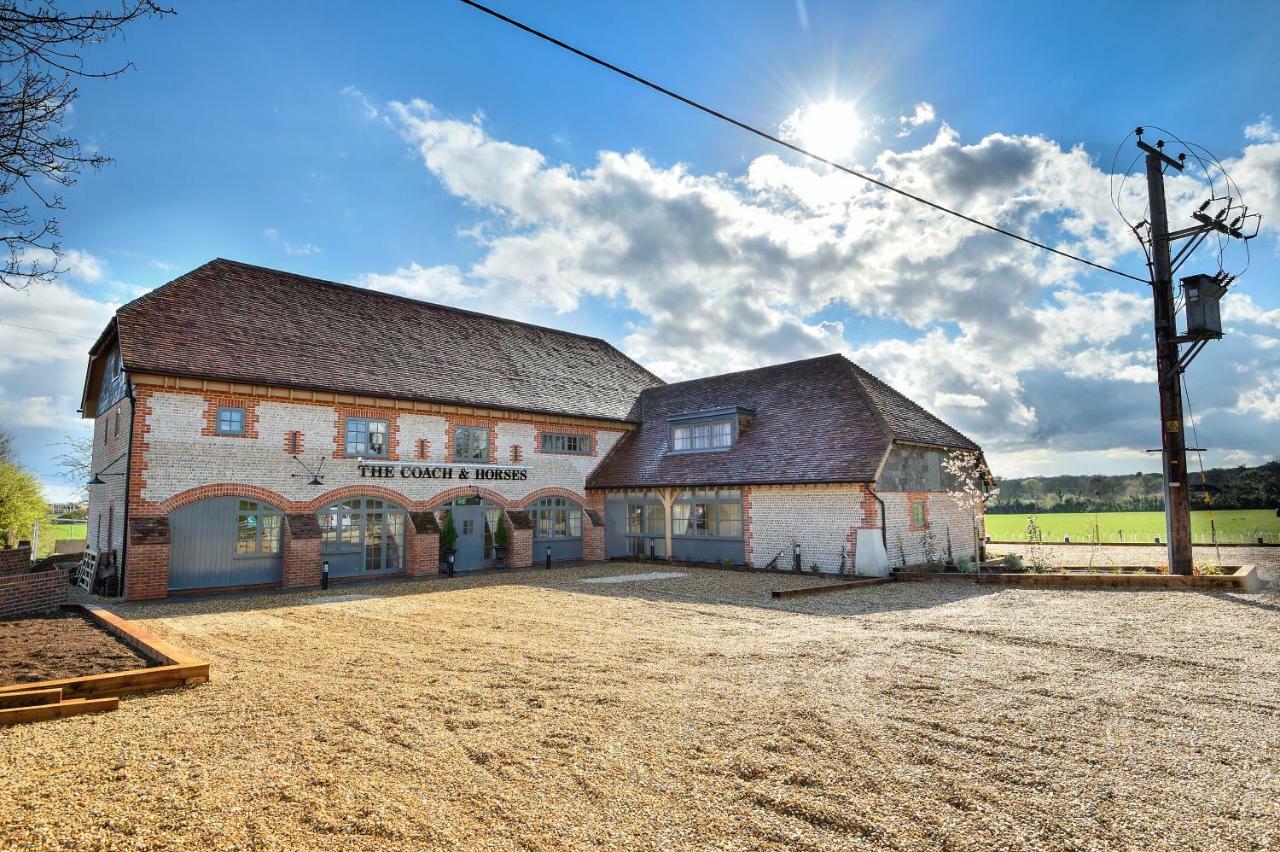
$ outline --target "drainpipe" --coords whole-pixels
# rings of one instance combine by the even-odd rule
[[[881,497],[877,494],[872,485],[867,485],[866,489],[877,501],[880,507],[880,512],[882,541],[886,551],[886,558],[888,555],[887,532],[886,507]]]
[[[129,519],[131,480],[131,469],[134,434],[134,426],[137,404],[132,384],[126,378],[126,397],[130,402],[130,414],[125,479],[126,488],[124,497],[122,543],[118,576],[118,595],[122,600],[125,596],[125,569],[129,539]]]

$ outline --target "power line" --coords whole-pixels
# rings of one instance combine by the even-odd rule
[[[53,335],[75,338],[93,341],[97,338],[47,329],[27,326],[14,323],[4,320],[0,320],[0,327],[9,327],[45,333]]]
[[[755,135],[879,187],[986,229],[1093,268],[1146,284],[1150,283],[1147,279],[1124,272],[1050,246],[1028,237],[975,218],[897,187],[867,174],[833,161],[673,91],[525,24],[473,0],[459,0],[464,4],[558,47],[684,104]]]

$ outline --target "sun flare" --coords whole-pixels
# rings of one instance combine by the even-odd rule
[[[852,154],[863,135],[863,125],[853,102],[829,99],[797,108],[780,124],[780,131],[783,138],[822,156],[834,159],[843,159]]]

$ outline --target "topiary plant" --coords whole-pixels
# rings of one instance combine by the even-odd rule
[[[496,528],[493,534],[493,544],[495,548],[507,548],[509,543],[509,538],[505,518],[505,513],[500,513],[498,519]]]
[[[456,550],[458,535],[451,511],[445,511],[440,533],[440,546],[442,554]]]

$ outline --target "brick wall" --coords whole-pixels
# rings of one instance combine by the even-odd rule
[[[287,514],[283,535],[282,550],[282,585],[288,588],[318,586],[321,581],[322,556],[321,552],[322,532],[315,515],[310,513]]]
[[[168,518],[164,516],[143,516],[130,518],[128,562],[125,572],[125,596],[130,599],[142,599],[162,597],[168,595],[168,577],[170,557],[170,544]]]
[[[926,562],[927,537],[932,536],[933,548],[938,558],[946,561],[949,541],[951,554],[956,559],[973,554],[974,539],[972,514],[966,509],[961,508],[951,496],[944,492],[891,492],[880,494],[887,507],[887,553],[890,566],[917,565]],[[924,500],[926,504],[926,526],[922,528],[913,524],[912,500]]]
[[[439,526],[434,514],[428,511],[410,513],[407,546],[408,550],[406,572],[407,576],[426,576],[438,574],[440,570]]]
[[[510,511],[506,513],[509,533],[509,546],[507,558],[507,566],[513,568],[526,568],[534,565],[537,555],[533,553],[533,532],[532,523],[528,513],[520,511]]]
[[[127,396],[95,418],[91,462],[92,472],[101,476],[104,484],[88,486],[88,504],[86,550],[94,552],[122,551],[126,533],[124,523],[128,484],[125,474],[129,467],[130,430],[134,417],[133,403]],[[204,428],[201,420],[196,429]]]
[[[864,506],[865,488],[856,484],[827,485],[754,486],[744,493],[744,530],[748,551],[748,563],[755,567],[764,567],[781,551],[777,567],[789,570],[792,566],[792,543],[799,542],[802,570],[808,571],[815,562],[823,572],[839,572],[844,557],[844,571],[854,573],[854,542],[857,528],[878,527],[878,514],[867,517]]]
[[[55,566],[39,571],[28,571],[0,574],[0,619],[16,617],[55,609],[66,602],[69,584],[69,572],[65,567]]]
[[[582,522],[583,550],[582,556],[583,560],[604,560],[606,551],[606,532],[604,524],[604,491],[597,489],[588,493],[588,500],[584,507]]]
[[[32,549],[29,545],[0,550],[0,576],[29,571],[31,564]]]

